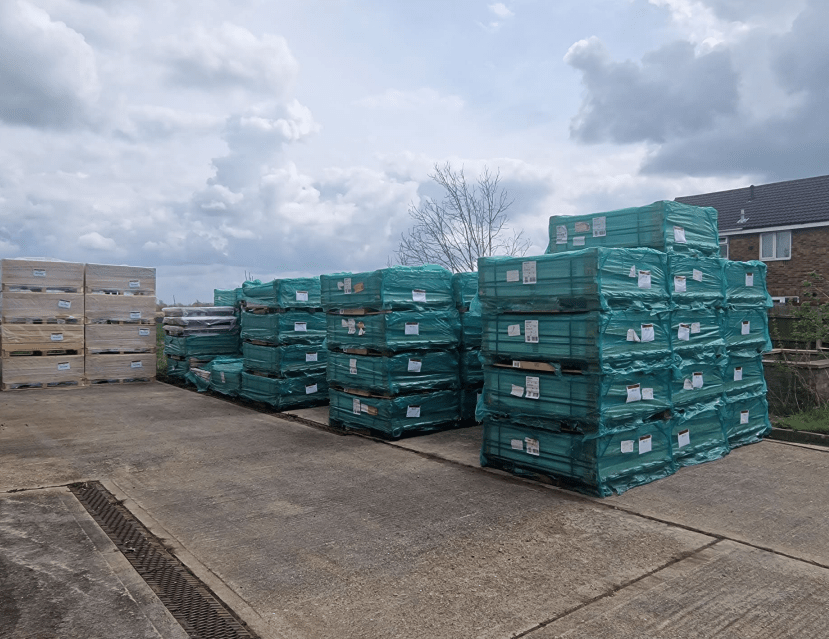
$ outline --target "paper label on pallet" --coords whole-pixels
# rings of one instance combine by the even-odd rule
[[[343,328],[347,328],[348,326],[348,322],[346,319],[342,319],[341,321],[341,325]]]
[[[576,236],[574,237],[573,238],[573,246],[585,246],[585,236]]]
[[[525,320],[525,324],[524,328],[525,332],[525,343],[539,343],[539,325],[538,320]]]
[[[650,342],[655,340],[655,330],[653,324],[641,324],[641,342]]]
[[[314,394],[318,392],[318,387],[317,383],[312,385],[307,385],[305,388],[306,394]]]
[[[592,219],[593,225],[593,237],[606,237],[606,217],[598,217]]]
[[[642,397],[640,386],[640,384],[626,386],[627,396],[626,403],[641,401]]]
[[[64,362],[62,363],[58,363],[57,366],[57,370],[60,371],[65,371],[70,370],[70,363],[68,362]]]
[[[524,444],[523,440],[517,439],[512,439],[510,440],[511,448],[514,450],[519,450],[523,451],[524,448]]]
[[[524,393],[524,388],[513,384],[511,386],[511,390],[510,394],[517,397],[523,397]]]
[[[703,281],[703,272],[697,269],[693,269],[692,274],[692,279],[696,281],[701,282]]]
[[[58,303],[58,307],[61,308],[66,309],[70,309],[71,307],[71,301],[65,300],[59,300]]]
[[[753,287],[754,279],[754,274],[752,273],[746,273],[745,276],[745,286],[748,287]]]
[[[352,293],[351,282],[351,278],[344,278],[343,283],[342,281],[343,289],[343,293],[346,294],[350,294]]]
[[[356,323],[354,319],[350,319],[346,321],[344,320],[346,326],[348,330],[348,334],[351,335],[356,333]]]
[[[696,323],[691,323],[690,328],[690,333],[693,334],[699,334],[701,331],[701,324],[698,322],[694,322]]]
[[[129,283],[129,288],[140,288],[140,280],[130,280]]]
[[[133,369],[142,368],[142,362],[140,361],[132,361],[130,365],[131,368]]]
[[[508,270],[506,273],[506,282],[518,282],[520,279],[520,275],[518,270]]]
[[[352,410],[354,414],[359,415],[361,411],[361,405],[360,400],[355,398],[353,401]]]
[[[638,449],[639,455],[651,452],[652,448],[652,437],[653,436],[649,435],[639,437]]]
[[[419,335],[419,323],[411,322],[407,322],[405,325],[404,334],[407,335]]]
[[[685,378],[683,381],[683,390],[693,390],[692,380],[689,378]]]
[[[526,451],[528,455],[540,456],[540,445],[538,439],[529,438],[525,438]]]
[[[522,270],[523,284],[533,284],[537,283],[536,270],[536,261],[527,261],[522,263]]]
[[[421,416],[420,411],[420,406],[407,406],[407,412],[406,416],[410,418],[418,418]]]
[[[733,377],[733,381],[742,381],[743,377],[743,368],[741,367],[735,367],[734,370]]]
[[[317,362],[318,360],[318,354],[317,352],[309,353],[311,352],[307,353],[306,352],[305,361],[308,362]]]
[[[144,328],[140,328],[138,331],[139,336],[144,337],[149,336],[150,334],[150,329]]]
[[[349,360],[349,368],[350,374],[355,375],[357,374],[357,358],[353,358]]]
[[[651,271],[647,270],[639,270],[638,273],[638,287],[644,289],[651,289]]]
[[[632,278],[636,278],[637,276],[637,270],[635,264],[633,267],[632,265],[629,273],[629,277]]]
[[[294,327],[294,331],[297,332],[307,332],[307,323],[305,322],[295,322]]]
[[[590,223],[582,221],[576,221],[574,227],[575,233],[585,233],[590,231]]]
[[[690,433],[688,429],[680,431],[677,435],[678,443],[678,448],[681,448],[690,444]]]
[[[641,389],[642,393],[642,400],[644,401],[649,400],[653,400],[654,398],[654,392],[653,388],[643,388]]]
[[[566,226],[562,225],[558,225],[556,228],[556,245],[562,245],[567,244],[568,234]]]
[[[748,424],[749,422],[749,411],[747,410],[742,410],[740,413],[740,424]]]
[[[634,440],[622,440],[620,449],[622,454],[633,453],[634,451]]]
[[[422,365],[422,361],[417,359],[409,359],[408,362],[408,369],[407,367],[408,372],[414,372],[418,373],[421,372]]]
[[[703,376],[703,372],[694,372],[692,375],[692,385],[693,389],[697,389],[702,388],[704,383]]]
[[[627,333],[626,341],[633,342],[639,342],[641,341],[635,329],[629,329],[628,328]]]
[[[513,368],[517,368],[520,369],[521,367],[521,362],[518,360],[513,360],[512,363]]]
[[[426,295],[426,291],[421,289],[416,289],[412,291],[412,300],[416,302],[427,302]]]
[[[676,243],[684,244],[687,243],[686,238],[684,227],[674,226],[674,239]]]
[[[308,297],[308,291],[296,291],[296,301],[301,302],[307,302],[309,298]]]
[[[683,293],[687,291],[686,278],[685,276],[674,276],[674,284],[675,292],[679,293]]]
[[[537,400],[540,396],[540,378],[527,376],[526,379],[526,390],[525,397],[529,399],[533,399]]]
[[[46,270],[40,269],[33,269],[32,274],[33,277],[46,277]]]
[[[690,341],[690,332],[691,328],[690,324],[679,324],[677,338],[682,341]]]
[[[741,334],[744,335],[748,335],[750,332],[750,321],[742,321],[741,326]]]
[[[513,325],[508,325],[507,329],[508,335],[511,337],[520,336],[521,332],[520,324]]]
[[[54,342],[58,342],[63,341],[64,337],[62,333],[51,333],[50,339]]]
[[[139,311],[134,311],[130,312],[130,319],[141,319],[141,312]]]

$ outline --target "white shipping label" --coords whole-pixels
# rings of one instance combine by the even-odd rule
[[[674,286],[675,292],[679,293],[683,293],[687,291],[686,280],[686,276],[674,276]]]
[[[590,223],[582,221],[576,221],[574,227],[574,231],[577,233],[585,233],[590,231]]]
[[[301,302],[307,302],[309,299],[308,295],[308,291],[296,291],[296,301]]]
[[[346,321],[344,320],[346,326],[348,330],[348,335],[352,335],[356,333],[356,323],[354,319],[349,319]]]
[[[353,358],[349,360],[349,366],[350,374],[355,375],[357,374],[357,360]]]
[[[733,377],[733,381],[742,381],[743,377],[743,371],[742,367],[735,367],[734,370]]]
[[[703,281],[703,272],[697,269],[693,269],[692,274],[692,279],[696,281],[701,282]]]
[[[220,375],[221,383],[226,383],[226,379],[225,374],[223,371],[220,371]]]
[[[598,217],[592,219],[593,223],[593,237],[606,237],[606,217]]]
[[[621,453],[625,454],[634,452],[634,440],[621,440]]]
[[[421,372],[422,365],[422,361],[417,359],[408,359],[408,372],[414,372],[418,373]]]
[[[635,329],[629,329],[628,328],[627,333],[626,341],[633,342],[639,342],[641,341]]]
[[[745,286],[748,287],[753,287],[754,279],[754,274],[752,273],[746,273],[745,276]]]
[[[641,401],[642,397],[640,386],[640,384],[633,385],[628,385],[626,388],[627,392],[627,396],[626,403]]]
[[[650,435],[639,437],[638,451],[640,455],[646,453],[651,452],[652,448],[652,436]]]
[[[567,243],[568,235],[566,226],[562,225],[558,225],[556,228],[556,245],[562,245]]]
[[[698,322],[694,322],[696,323],[691,323],[690,328],[690,333],[693,334],[699,334],[701,331],[701,324]]]
[[[413,322],[408,322],[405,324],[404,333],[406,335],[419,335],[419,323]]]
[[[295,322],[294,329],[295,332],[307,332],[307,323],[305,322]]]
[[[306,394],[314,394],[318,392],[318,385],[316,384],[312,384],[314,385],[309,385],[305,387]]]
[[[527,454],[536,456],[540,456],[540,445],[538,439],[529,438],[525,438],[526,450]]]
[[[676,243],[684,244],[687,243],[686,238],[684,227],[674,226],[674,239]]]
[[[412,291],[412,300],[416,302],[427,302],[426,295],[426,291],[421,289],[416,289]]]
[[[63,341],[64,337],[62,333],[51,333],[51,341],[56,342],[58,342]]]
[[[360,411],[364,413],[369,413],[370,406],[364,403],[360,403]]]
[[[678,447],[681,448],[690,444],[690,433],[688,429],[686,429],[679,432],[677,436],[678,442]]]
[[[524,392],[524,388],[513,384],[511,386],[511,390],[510,394],[517,397],[523,397]]]
[[[573,246],[585,246],[585,237],[583,236],[575,236],[577,237],[573,237]]]
[[[511,448],[515,450],[519,450],[523,451],[524,446],[522,445],[524,444],[523,440],[517,439],[511,439],[510,444],[511,442]]]
[[[58,307],[61,308],[66,309],[70,309],[71,307],[71,301],[65,300],[59,300],[58,303]]]
[[[341,321],[341,325],[343,328],[347,328],[348,326],[348,322],[346,319],[342,319]]]
[[[741,326],[741,334],[744,335],[748,335],[750,332],[750,321],[742,321]]]
[[[518,282],[520,279],[520,275],[518,270],[508,270],[506,273],[506,282]]]
[[[642,388],[642,400],[644,401],[649,400],[653,400],[654,398],[654,392],[653,388]]]
[[[46,277],[46,270],[40,269],[33,269],[32,273],[33,277]]]
[[[644,289],[651,289],[651,272],[648,270],[639,270],[638,273],[638,287]]]
[[[525,324],[524,328],[525,332],[525,343],[539,343],[539,327],[538,320],[525,320]]]
[[[141,312],[139,311],[132,311],[134,312],[130,312],[130,319],[141,319]]]
[[[520,336],[521,332],[520,324],[513,325],[508,325],[507,329],[508,335],[511,337]]]
[[[360,399],[353,399],[353,401],[352,410],[354,414],[359,415],[361,411],[360,403]]]
[[[642,342],[651,342],[655,340],[655,330],[653,324],[641,324],[641,338]]]
[[[351,278],[344,278],[343,283],[343,293],[346,294],[350,294],[352,293],[351,282]]]
[[[629,277],[632,278],[636,278],[637,276],[637,270],[635,266],[636,265],[632,266],[631,267],[629,274]]]
[[[679,340],[684,341],[690,341],[690,334],[691,328],[690,324],[679,324],[677,336]]]
[[[132,361],[130,365],[132,369],[142,368],[142,362],[140,361]]]
[[[693,390],[693,387],[691,378],[685,378],[683,382],[683,390]]]
[[[129,288],[140,288],[140,280],[132,280],[130,281],[129,282]]]
[[[522,270],[523,284],[534,284],[537,282],[536,271],[536,261],[527,261],[522,263]]]
[[[513,368],[521,368],[521,362],[518,360],[513,360],[512,363]]]
[[[140,328],[138,331],[139,336],[142,337],[146,337],[150,335],[150,329],[144,328]]]
[[[749,422],[749,412],[748,410],[744,410],[740,412],[740,424],[748,424]]]
[[[692,375],[692,386],[695,390],[703,387],[703,372],[694,372]]]
[[[318,355],[317,351],[312,353],[306,353],[305,360],[307,362],[317,362],[318,360]]]
[[[407,412],[406,416],[412,418],[410,417],[419,418],[421,415],[420,406],[407,406]]]
[[[527,376],[526,379],[526,390],[525,397],[529,399],[539,399],[540,395],[540,378]]]
[[[57,370],[60,371],[65,371],[70,370],[70,363],[68,362],[64,362],[62,363],[58,363],[57,366]]]

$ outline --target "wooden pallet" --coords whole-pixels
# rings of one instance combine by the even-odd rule
[[[89,379],[85,380],[88,385],[119,385],[130,384],[149,383],[157,381],[154,375],[153,377],[120,379]]]
[[[62,286],[51,286],[43,284],[11,284],[3,283],[0,287],[3,293],[24,293],[28,294],[53,293],[63,293],[84,294],[84,287]]]
[[[2,323],[9,324],[40,325],[80,325],[84,322],[82,317],[72,317],[68,318],[60,317],[16,317],[2,316]]]
[[[28,357],[52,357],[71,356],[82,355],[81,349],[46,349],[42,350],[32,349],[26,349],[6,350],[5,348],[1,350],[3,359],[9,358]]]
[[[85,287],[84,291],[88,295],[99,295],[122,296],[127,297],[134,296],[138,297],[151,296],[155,296],[155,289],[131,289],[127,290],[119,289],[112,289],[93,287]]]
[[[76,381],[54,382],[25,382],[13,383],[15,382],[1,383],[2,391],[14,391],[39,389],[60,390],[70,390],[88,387],[86,380],[74,380]]]
[[[150,347],[137,349],[133,348],[125,349],[103,348],[89,348],[88,346],[85,350],[85,355],[107,355],[150,354],[154,354],[158,351],[156,347]]]
[[[150,326],[156,324],[154,317],[149,319],[145,318],[132,320],[122,320],[98,318],[91,318],[87,317],[85,320],[85,325],[104,325],[108,324],[115,325],[139,325]]]

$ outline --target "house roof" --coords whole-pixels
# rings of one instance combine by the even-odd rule
[[[791,226],[826,222],[829,225],[829,175],[729,190],[690,196],[677,197],[676,201],[687,204],[714,207],[719,213],[719,231],[723,232],[741,229],[760,229],[770,227]],[[744,214],[741,222],[741,210]]]

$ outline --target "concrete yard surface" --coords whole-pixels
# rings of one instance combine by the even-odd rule
[[[679,471],[676,475],[608,499],[595,499],[477,467],[480,428],[465,428],[391,442],[327,431],[327,409],[306,409],[281,417],[155,382],[147,385],[97,387],[71,392],[0,392],[0,561],[15,578],[0,577],[0,613],[16,608],[12,629],[0,623],[0,637],[24,637],[40,614],[56,628],[78,628],[88,623],[81,606],[64,605],[47,612],[38,600],[68,601],[85,584],[84,566],[100,587],[83,591],[104,618],[129,628],[118,637],[167,636],[169,616],[134,580],[139,576],[106,560],[118,551],[82,532],[95,526],[69,492],[59,486],[82,480],[100,480],[260,637],[596,637],[817,636],[829,622],[826,588],[829,577],[829,512],[823,487],[829,480],[829,452],[767,441],[737,450],[722,460]],[[35,590],[21,575],[34,561],[43,575]],[[61,529],[72,530],[76,541],[53,543],[48,535],[64,539]],[[786,623],[798,633],[783,634]]]

